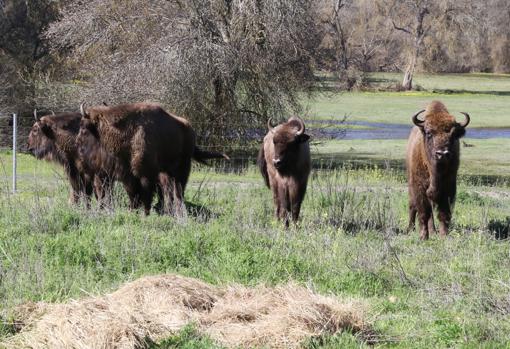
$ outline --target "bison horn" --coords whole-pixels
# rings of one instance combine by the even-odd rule
[[[465,118],[464,122],[459,123],[460,126],[464,128],[470,123],[470,117],[468,113],[462,112],[461,112],[465,117]]]
[[[267,124],[268,130],[271,131],[273,130],[274,126],[272,123],[272,118],[269,118]]]
[[[33,114],[36,122],[37,121],[38,121],[37,113],[37,109],[34,109]]]
[[[305,125],[302,119],[301,118],[296,116],[296,118],[300,126],[300,128],[297,132],[296,134],[297,136],[302,135],[305,131]]]
[[[49,111],[52,113],[53,117],[54,116],[56,115],[54,111],[52,110]]]
[[[412,119],[413,123],[417,126],[422,126],[424,122],[424,120],[422,120],[418,119],[418,116],[426,110],[422,110],[420,111],[414,115],[413,115]]]
[[[87,116],[86,115],[84,105],[86,104],[84,103],[85,102],[81,103],[80,108],[80,112],[83,117]]]

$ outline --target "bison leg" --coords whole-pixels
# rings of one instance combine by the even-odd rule
[[[281,214],[280,211],[279,189],[277,182],[270,182],[270,187],[272,191],[273,197],[274,206],[275,210],[275,215],[277,219],[280,219]]]
[[[290,191],[289,196],[290,206],[292,214],[292,221],[297,222],[299,218],[300,211],[301,205],[305,195],[306,188],[302,186],[301,187],[295,186],[298,188],[292,188],[294,189]]]
[[[448,233],[449,227],[451,220],[451,207],[448,200],[443,200],[439,203],[438,208],[439,230],[441,236],[444,237],[449,234]]]
[[[434,220],[434,216],[433,211],[428,222],[428,229],[430,234],[434,234],[437,233],[437,230],[435,226]]]
[[[414,231],[415,227],[415,223],[417,212],[416,207],[415,209],[414,205],[410,205],[409,208],[409,222],[407,230],[407,233],[410,233]]]
[[[140,180],[142,191],[141,189],[140,198],[142,203],[143,203],[145,215],[149,215],[152,204],[152,202],[155,186],[153,181],[146,177],[142,177]]]
[[[178,180],[174,179],[173,181],[174,187],[173,185],[174,201],[174,212],[177,217],[183,217],[187,214],[186,213],[184,202],[184,198],[183,183],[179,182]]]
[[[420,239],[423,240],[427,240],[429,237],[429,230],[428,223],[432,214],[432,207],[428,201],[427,199],[427,201],[422,203],[421,207],[419,207],[418,212],[419,217],[420,233]]]
[[[289,227],[291,211],[291,202],[289,192],[287,187],[281,184],[279,192],[280,210],[280,216],[284,221],[286,229],[287,228]]]
[[[75,166],[70,166],[68,169],[68,177],[71,187],[70,195],[69,200],[70,204],[78,204],[79,201],[81,188],[80,183],[81,182],[80,177],[77,170],[73,167]]]
[[[83,178],[84,184],[84,190],[85,194],[84,198],[87,209],[90,209],[91,197],[93,193],[93,185],[92,181],[88,178]]]
[[[174,201],[173,196],[173,188],[174,184],[173,181],[167,173],[159,173],[159,184],[158,195],[160,198],[157,205],[157,210],[159,209],[160,213],[171,215],[172,213]]]
[[[99,207],[102,209],[108,208],[112,208],[113,200],[113,182],[109,176],[104,176],[94,175],[94,190],[96,198],[99,203]]]
[[[161,215],[167,213],[166,211],[166,207],[165,190],[162,183],[161,175],[160,174],[159,183],[156,187],[156,192],[158,200],[154,207],[153,207],[156,212]]]
[[[140,205],[141,204],[140,199],[141,188],[140,181],[135,177],[126,177],[128,178],[124,178],[123,184],[126,191],[128,195],[130,203],[129,208],[133,210],[133,209],[137,209]]]

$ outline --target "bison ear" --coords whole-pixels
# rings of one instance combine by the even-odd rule
[[[49,125],[45,123],[41,123],[41,130],[45,136],[46,136],[51,139],[54,139],[55,137],[55,135],[52,127]]]
[[[466,131],[466,129],[461,125],[456,125],[455,129],[454,130],[454,134],[453,132],[454,137],[459,138],[463,137],[465,135]]]
[[[310,136],[306,134],[301,134],[297,136],[297,139],[299,143],[302,143],[308,141],[310,138]]]

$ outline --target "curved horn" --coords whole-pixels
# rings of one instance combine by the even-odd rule
[[[272,125],[272,118],[270,117],[267,122],[267,126],[269,131],[272,131],[274,127],[274,125]]]
[[[80,112],[83,117],[86,116],[85,110],[84,108],[85,102],[83,102],[82,104],[81,102],[80,108]]]
[[[300,117],[296,116],[296,118],[298,121],[300,125],[300,129],[298,130],[296,134],[297,136],[302,135],[305,131],[305,126],[304,122]]]
[[[54,111],[52,110],[49,111],[52,113],[53,117],[54,116],[56,115]]]
[[[424,120],[422,120],[418,119],[418,116],[426,110],[422,110],[413,115],[412,120],[415,125],[421,127],[424,122]]]
[[[38,122],[37,113],[37,109],[34,109],[33,114],[36,122],[37,120]]]
[[[461,112],[465,117],[465,118],[464,122],[459,123],[460,126],[464,128],[470,123],[470,117],[468,113],[462,112]]]

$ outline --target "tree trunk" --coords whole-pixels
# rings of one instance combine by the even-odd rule
[[[407,67],[405,72],[404,77],[402,84],[402,89],[406,91],[408,91],[412,90],[413,84],[412,86],[413,79],[416,63],[417,56],[417,52],[415,49],[410,59],[410,61]]]
[[[430,28],[424,28],[424,20],[426,16],[430,13],[427,7],[425,7],[420,9],[417,15],[416,20],[416,28],[414,32],[414,43],[413,48],[408,65],[405,72],[404,77],[402,84],[402,88],[407,91],[412,90],[412,84],[413,76],[415,71],[417,59],[420,53],[420,49],[422,45],[424,39],[426,35]],[[394,23],[394,27],[399,30],[406,32],[407,34],[411,34],[410,31],[403,28],[397,27]]]

